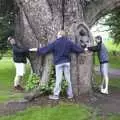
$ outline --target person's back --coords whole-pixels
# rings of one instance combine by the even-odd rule
[[[17,44],[13,44],[15,45],[12,45],[13,51],[13,58],[14,62],[19,63],[26,63],[27,62],[28,50],[29,49],[24,49],[20,48]]]
[[[70,62],[70,53],[73,52],[79,53],[81,51],[82,53],[82,49],[80,50],[81,49],[77,47],[79,46],[75,46],[67,37],[62,37],[58,38],[53,44],[54,44],[53,52],[52,50],[54,58],[54,63],[56,64],[65,63],[63,62],[67,63],[65,62]]]
[[[105,63],[109,61],[108,51],[107,50],[104,44],[102,42],[101,44],[99,52],[98,50],[98,55],[100,62],[101,63]]]

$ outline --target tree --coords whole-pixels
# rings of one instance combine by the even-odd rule
[[[120,42],[120,9],[118,8],[117,8],[112,11],[111,12],[109,15],[109,16],[105,21],[104,25],[110,26],[109,27],[109,29],[111,37],[114,39],[114,43],[117,44],[119,44]]]
[[[13,0],[9,1],[10,0],[0,0],[0,12],[1,10],[0,15],[0,56],[1,58],[3,54],[7,49],[7,38],[9,35],[13,35],[14,33],[14,19],[15,13],[14,8],[14,4]]]
[[[120,0],[15,0],[16,4],[18,7],[18,13],[16,17],[16,36],[19,43],[26,47],[39,47],[40,44],[44,45],[53,40],[54,40],[57,33],[60,29],[64,29],[68,31],[69,35],[73,40],[73,41],[80,45],[80,40],[82,40],[87,44],[91,46],[93,42],[89,28],[91,28],[100,17],[106,14],[112,9],[113,9],[119,6]],[[79,95],[80,94],[89,92],[91,89],[92,64],[92,55],[89,53],[77,56],[76,55],[72,55],[71,75],[73,88],[75,95]],[[42,84],[46,84],[46,83],[49,78],[50,64],[51,66],[52,60],[51,54],[46,57],[39,57],[34,54],[31,54],[30,59],[31,65],[33,69],[33,71],[41,76],[41,82]],[[83,29],[86,33],[86,37],[84,39],[80,34],[81,29],[82,31]],[[37,91],[31,95],[34,96],[38,95]]]

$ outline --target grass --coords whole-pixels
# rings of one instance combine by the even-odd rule
[[[91,110],[85,106],[83,105],[76,105],[71,103],[69,104],[61,103],[63,104],[60,104],[54,107],[36,107],[30,108],[23,112],[20,112],[15,115],[5,117],[1,117],[0,120],[29,120],[27,119],[32,120],[90,120],[92,117]]]
[[[2,102],[13,99],[18,99],[22,97],[22,94],[21,93],[13,92],[13,82],[15,74],[15,69],[14,65],[12,61],[12,58],[9,58],[5,57],[1,60],[0,61],[0,102]],[[27,74],[26,74],[24,79],[27,79],[28,78],[28,74]],[[29,72],[28,68],[27,70],[27,73]]]
[[[109,59],[110,66],[111,68],[115,68],[120,69],[120,56],[110,56],[110,61]]]
[[[109,88],[111,89],[120,90],[120,78],[116,78],[112,79],[114,78],[109,78]],[[95,74],[94,78],[95,80],[96,85],[99,86],[101,83],[101,79],[100,75]]]
[[[120,44],[117,44],[117,45],[112,42],[114,41],[110,40],[108,40],[104,42],[105,45],[109,52],[113,51],[120,52]]]
[[[54,107],[47,106],[41,107],[36,107],[28,108],[27,110],[20,112],[15,113],[17,114],[11,115],[0,117],[0,120],[118,120],[120,119],[120,115],[116,114],[117,115],[112,114],[108,116],[99,116],[97,115],[97,111],[96,111],[89,107],[85,107],[87,106],[81,104],[81,105],[69,103],[60,103],[60,104]]]
[[[119,116],[111,115],[113,116],[109,116],[108,119],[111,120],[120,120],[120,114]]]
[[[120,69],[120,56],[113,56],[109,55],[109,67],[111,68]],[[95,55],[95,65],[99,65],[99,63],[97,55]]]
[[[80,105],[69,103],[60,103],[60,104],[54,107],[47,106],[41,107],[33,107],[21,112],[17,112],[16,114],[7,116],[0,117],[0,120],[118,120],[120,119],[120,115],[111,115],[104,119],[104,116],[97,116],[97,111],[90,108],[85,105]],[[0,102],[4,102],[8,100],[18,99],[22,97],[22,94],[18,93],[16,93],[12,90],[13,88],[13,81],[15,73],[15,68],[11,58],[3,58],[0,62],[0,83],[1,81],[0,88]],[[110,82],[110,86],[115,88],[116,89],[120,90],[120,79],[116,79],[112,80],[111,78]],[[96,78],[98,85],[100,82],[100,78],[98,75]],[[27,70],[27,75],[26,73],[25,79],[27,79],[29,70]]]
[[[104,42],[104,43],[106,47],[109,52],[109,59],[110,67],[112,68],[116,68],[120,69],[120,45],[116,45],[112,43],[114,42],[112,40],[108,40]],[[98,65],[99,65],[99,63],[98,58],[96,53],[95,56],[95,64]],[[111,53],[114,51],[115,51],[119,53],[119,55],[117,56],[115,56]]]
[[[116,68],[120,69],[120,48],[120,44],[117,44],[117,45],[112,42],[114,41],[110,40],[106,40],[108,41],[104,42],[107,49],[108,49],[109,53],[109,57],[110,67],[115,68]],[[111,53],[114,51],[118,53],[119,53],[119,56],[115,56]]]

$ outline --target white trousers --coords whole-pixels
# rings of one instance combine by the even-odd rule
[[[109,80],[108,73],[108,63],[102,63],[104,64],[100,64],[100,68],[101,74],[103,80],[102,81],[102,88],[106,89],[108,92],[108,84]]]
[[[23,63],[15,63],[16,73],[16,75],[14,79],[14,86],[15,86],[19,85],[21,80],[22,80],[22,78],[25,73],[25,64]]]
[[[55,66],[56,74],[56,80],[55,84],[54,91],[53,90],[54,95],[58,95],[59,96],[61,89],[61,85],[63,74],[64,71],[64,76],[66,81],[68,82],[67,95],[69,96],[73,96],[72,87],[70,77],[70,63],[63,63]]]

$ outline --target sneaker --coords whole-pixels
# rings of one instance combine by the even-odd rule
[[[23,89],[20,85],[18,85],[14,87],[16,89],[14,90],[24,91],[24,87]]]
[[[102,89],[101,88],[101,93],[106,94],[108,94],[108,90]]]
[[[51,95],[50,94],[49,99],[54,100],[58,100],[59,98],[59,96],[57,95]]]
[[[73,98],[73,96],[69,96],[66,98],[71,99]]]

